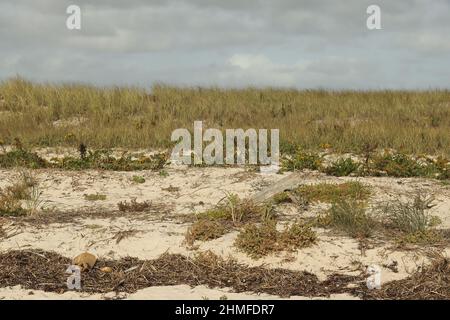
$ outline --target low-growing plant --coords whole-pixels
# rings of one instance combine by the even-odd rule
[[[22,207],[21,202],[21,201],[14,196],[15,195],[9,193],[2,190],[0,190],[0,216],[17,216],[24,215],[26,214],[26,210]]]
[[[84,194],[84,199],[90,201],[101,201],[106,200],[106,195],[97,193],[95,194]]]
[[[290,196],[289,192],[285,191],[278,193],[273,196],[272,200],[274,204],[286,203],[287,202],[292,202],[291,196]]]
[[[151,202],[149,201],[138,202],[135,197],[128,202],[126,200],[118,203],[118,209],[122,212],[142,212],[151,208]]]
[[[266,255],[278,250],[278,246],[277,241],[278,232],[276,228],[276,222],[271,222],[267,223],[264,223],[260,225],[254,224],[250,224],[246,225],[242,231],[238,235],[235,241],[235,246],[242,251],[254,258],[259,258]]]
[[[321,202],[330,203],[342,200],[351,200],[364,201],[368,199],[371,194],[369,187],[358,181],[352,181],[338,184],[330,183],[322,183],[311,185],[301,185],[293,191],[298,194],[308,202]]]
[[[286,157],[282,159],[282,170],[288,171],[303,170],[303,169],[318,170],[322,167],[322,158],[316,153],[302,151],[298,150],[294,155]]]
[[[41,199],[42,192],[37,184],[35,184],[30,187],[29,197],[25,199],[26,210],[29,215],[33,215],[37,213],[38,209],[46,202],[45,200]]]
[[[165,178],[166,177],[170,176],[169,175],[169,173],[165,170],[160,170],[159,173],[160,176]]]
[[[224,199],[223,199],[213,208],[195,215],[196,222],[189,228],[186,237],[187,244],[192,244],[192,241],[199,240],[206,241],[222,235],[240,226],[245,223],[251,223],[259,222],[268,223],[274,221],[275,217],[275,211],[272,203],[265,203],[257,205],[250,200],[246,199],[240,199],[237,195],[228,193]]]
[[[276,194],[273,198],[274,203],[292,202],[292,197],[295,196],[302,199],[304,203],[317,202],[327,202],[329,203],[345,199],[351,200],[366,201],[371,194],[369,187],[358,181],[351,181],[338,184],[332,183],[321,183],[310,185],[302,185],[292,191],[291,193],[286,191]]]
[[[428,214],[427,210],[433,206],[434,197],[428,196],[424,196],[420,194],[417,194],[412,201],[402,201],[398,200],[385,203],[379,206],[379,209],[384,220],[384,223],[387,228],[400,233],[400,241],[410,243],[435,243],[442,238],[440,234],[434,227],[439,223],[439,219]]]
[[[360,167],[360,163],[356,162],[351,158],[347,158],[345,159],[339,159],[334,162],[329,166],[328,166],[322,170],[329,175],[341,177],[339,176],[348,176],[352,174],[357,173]]]
[[[276,227],[276,221],[269,221],[259,225],[255,224],[249,224],[245,226],[236,239],[235,246],[253,258],[258,258],[274,252],[285,251],[290,251],[311,246],[316,242],[316,235],[310,226],[297,223],[288,226],[282,231],[278,231]]]
[[[371,236],[377,224],[376,220],[374,218],[366,209],[363,203],[353,200],[341,200],[333,203],[332,206],[324,216],[320,216],[318,220],[318,226],[334,228],[341,231],[354,238],[366,238]]]
[[[23,149],[16,149],[0,154],[0,168],[23,167],[32,169],[45,168],[55,168],[67,170],[77,170],[96,169],[118,171],[161,170],[164,166],[167,160],[167,154],[161,153],[150,156],[143,155],[136,159],[132,155],[125,152],[119,157],[112,156],[112,151],[102,149],[93,151],[89,150],[83,150],[79,157],[67,156],[60,158],[53,158],[51,162],[44,159],[37,154]]]
[[[286,250],[286,248],[291,249],[303,248],[310,246],[316,242],[317,237],[315,232],[311,228],[311,226],[304,224],[298,223],[294,223],[291,225],[286,227],[283,231],[278,234],[278,241],[281,247]]]
[[[144,177],[136,175],[135,175],[132,177],[132,181],[139,184],[145,183],[145,181],[146,181]]]
[[[213,220],[200,219],[192,224],[188,229],[185,238],[187,244],[192,246],[196,240],[205,241],[212,240],[220,237],[227,232],[227,228],[221,223],[219,221]]]
[[[261,213],[261,221],[264,223],[274,220],[276,217],[276,216],[273,203],[267,202],[269,203],[266,203],[262,206],[260,211]]]
[[[0,190],[0,215],[4,215],[15,216],[27,214],[31,215],[35,213],[39,207],[44,202],[40,199],[41,193],[38,187],[38,181],[33,175],[31,171],[21,170],[16,183],[6,187],[4,190]],[[23,207],[23,201],[26,205],[26,208]]]
[[[68,156],[60,159],[53,159],[55,167],[67,170],[99,169],[105,170],[120,171],[156,170],[160,170],[166,161],[166,154],[158,154],[148,157],[143,155],[136,160],[132,155],[125,152],[118,158],[112,156],[111,150],[99,150],[91,151],[89,150],[85,156],[77,158]]]
[[[219,220],[225,223],[231,222],[232,225],[238,226],[244,223],[252,221],[254,222],[258,222],[262,220],[272,219],[274,215],[273,207],[269,204],[256,205],[251,200],[245,199],[240,199],[236,194],[227,194],[227,196],[218,203],[214,208],[197,214],[196,219]]]
[[[387,152],[383,154],[375,156],[370,164],[370,175],[382,175],[398,177],[406,177],[427,176],[429,173],[429,169],[427,165],[419,162],[411,157],[405,154],[399,153],[391,153]]]
[[[16,149],[0,154],[0,167],[3,168],[22,167],[34,169],[41,168],[46,168],[50,166],[48,162],[35,153],[22,149]]]

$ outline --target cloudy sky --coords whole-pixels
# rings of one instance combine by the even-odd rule
[[[37,81],[60,81],[94,83],[100,85],[138,85],[148,87],[156,82],[180,85],[198,85],[231,87],[252,86],[268,86],[306,88],[393,89],[450,88],[450,0],[223,0],[0,0],[0,80],[18,75]],[[81,8],[81,30],[68,30],[66,26],[66,8],[73,3]],[[368,30],[366,26],[367,6],[375,4],[381,8],[381,30]]]

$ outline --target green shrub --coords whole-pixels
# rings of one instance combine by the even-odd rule
[[[106,195],[95,193],[97,194],[85,194],[84,197],[85,200],[92,201],[106,200]]]
[[[340,159],[334,162],[329,166],[324,169],[324,172],[330,175],[335,176],[348,176],[354,173],[357,173],[361,165],[350,158],[345,158],[347,159]]]
[[[282,169],[288,171],[302,170],[304,169],[317,170],[321,168],[322,162],[322,158],[318,154],[301,151],[297,151],[295,155],[287,157],[282,159]]]
[[[144,177],[135,175],[132,177],[132,181],[139,184],[145,183],[145,181],[146,181]]]
[[[435,226],[441,222],[439,218],[429,215],[426,211],[433,206],[434,197],[425,197],[419,194],[414,197],[414,200],[405,202],[398,200],[384,204],[379,207],[385,224],[387,228],[400,233],[400,242],[413,243],[423,243],[421,244],[435,243],[442,239],[441,233],[435,229]]]
[[[217,221],[214,221],[203,219],[197,221],[189,227],[185,237],[186,243],[189,245],[193,245],[196,240],[205,241],[212,240],[220,237],[226,233],[228,229],[224,225]]]
[[[323,217],[321,222],[322,226],[327,227],[336,228],[336,229],[344,232],[350,236],[356,238],[366,238],[371,236],[377,224],[373,217],[368,212],[362,203],[352,200],[348,201],[342,200],[334,203],[328,213]]]
[[[329,183],[323,183],[308,185],[302,185],[292,191],[295,196],[302,199],[305,203],[316,202],[324,202],[329,203],[337,201],[341,199],[357,200],[364,201],[368,199],[371,193],[369,187],[357,181],[352,181],[339,184]],[[287,191],[277,194],[273,198],[275,203],[288,202],[290,201],[290,196]]]
[[[294,250],[301,248],[312,246],[316,241],[316,234],[309,226],[297,223],[295,223],[289,227],[287,227],[281,232],[276,229],[276,221],[269,221],[259,225],[253,224],[249,224],[245,226],[236,239],[235,246],[253,258],[258,258],[274,252]]]

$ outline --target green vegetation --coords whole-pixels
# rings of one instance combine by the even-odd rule
[[[217,238],[230,231],[247,223],[266,222],[271,221],[275,218],[273,208],[271,204],[256,205],[251,201],[247,199],[240,199],[236,194],[227,194],[227,196],[223,199],[213,208],[195,215],[196,220],[188,229],[186,236],[186,242],[191,245],[197,240],[205,241]]]
[[[134,198],[129,201],[131,202],[126,201],[122,201],[117,204],[118,205],[118,209],[122,212],[142,212],[148,210],[152,205],[150,201],[147,201],[139,202]]]
[[[379,208],[384,219],[384,223],[387,228],[393,232],[399,234],[399,241],[403,243],[432,244],[442,240],[442,233],[435,229],[436,225],[440,224],[440,220],[436,217],[428,214],[427,210],[433,206],[434,197],[425,197],[419,194],[418,193],[413,200],[404,202],[399,200],[384,204]]]
[[[231,222],[236,225],[253,221],[254,222],[271,219],[274,214],[271,205],[257,205],[248,199],[241,199],[235,194],[227,194],[227,196],[218,203],[215,208],[197,214],[197,219],[218,220],[224,222]]]
[[[359,168],[360,168],[360,164],[349,158],[345,159],[340,159],[334,162],[329,166],[325,168],[324,169],[323,171],[329,175],[336,176],[348,176],[358,172]]]
[[[223,224],[216,220],[201,219],[195,222],[188,230],[185,237],[186,243],[190,246],[192,246],[196,240],[205,241],[212,240],[218,238],[227,233],[227,228]]]
[[[280,128],[280,140],[283,152],[291,153],[298,149],[313,151],[321,151],[325,145],[337,153],[353,152],[359,154],[365,145],[377,145],[379,149],[389,148],[408,154],[425,154],[450,156],[450,107],[450,90],[410,91],[340,91],[277,89],[258,89],[180,88],[157,85],[148,90],[141,88],[123,88],[119,87],[103,88],[72,84],[55,85],[51,84],[35,84],[20,78],[15,78],[0,83],[0,140],[10,146],[17,137],[28,146],[76,146],[80,143],[86,143],[94,149],[121,147],[126,148],[167,148],[173,144],[170,140],[171,132],[178,127],[191,129],[195,120],[201,119],[213,127],[223,130],[227,128]]]
[[[442,180],[450,178],[450,161],[442,157],[439,157],[435,159],[428,157],[421,157],[415,158],[404,154],[394,153],[384,153],[384,154],[376,156],[371,163],[369,170],[369,175],[382,175],[398,177],[428,177],[442,179]]]
[[[282,170],[290,171],[307,169],[314,170],[319,170],[322,165],[322,158],[316,154],[311,152],[305,152],[300,150],[293,154],[294,155],[289,155],[283,159],[282,164]]]
[[[84,199],[90,201],[102,201],[107,199],[106,195],[101,194],[97,193],[95,194],[86,194],[84,195]]]
[[[372,237],[376,234],[380,237],[392,240],[400,244],[407,244],[430,245],[439,244],[443,239],[443,235],[442,231],[435,228],[440,222],[439,218],[428,214],[427,210],[432,207],[433,198],[418,195],[411,201],[403,201],[397,200],[391,201],[381,204],[370,210],[366,208],[364,202],[353,200],[340,200],[333,203],[330,209],[316,219],[316,225],[319,227],[331,228],[343,232],[352,237],[360,239]]]
[[[31,215],[35,214],[38,208],[43,203],[40,199],[41,194],[38,187],[38,182],[31,172],[23,170],[19,172],[19,176],[17,182],[5,188],[4,190],[0,189],[0,216],[10,216]]]
[[[311,169],[318,170],[332,176],[383,176],[406,177],[421,177],[434,178],[442,180],[446,180],[450,179],[450,160],[442,156],[435,157],[427,156],[413,156],[402,153],[390,151],[386,151],[382,153],[366,154],[365,161],[359,161],[347,158],[338,159],[329,165],[325,166],[322,160],[308,161],[303,159],[321,159],[318,155],[314,156],[310,152],[307,157],[303,151],[296,155],[287,155],[282,160],[282,166],[283,170],[292,171],[305,169]]]
[[[167,155],[164,153],[156,154],[150,157],[142,156],[136,159],[130,154],[124,153],[119,157],[113,157],[111,150],[102,150],[88,151],[82,143],[79,149],[80,153],[80,157],[67,156],[60,158],[54,158],[51,162],[44,159],[35,153],[22,149],[16,149],[0,154],[0,168],[23,167],[32,169],[45,168],[55,168],[67,170],[79,170],[94,169],[120,171],[155,170],[161,170],[167,161]]]
[[[316,241],[316,235],[310,226],[298,223],[295,223],[290,226],[288,226],[282,231],[278,231],[276,227],[276,221],[269,221],[259,225],[253,224],[249,224],[245,226],[236,239],[235,246],[253,258],[258,258],[274,252],[295,250],[301,248],[312,246]]]
[[[332,204],[331,209],[327,212],[325,216],[319,217],[319,225],[326,227],[330,227],[343,232],[354,238],[366,238],[371,236],[376,225],[376,221],[367,211],[363,203],[352,200],[341,200]]]
[[[145,183],[145,181],[146,181],[144,177],[136,175],[135,175],[132,177],[132,181],[139,184]]]
[[[163,169],[159,171],[159,176],[160,176],[165,178],[169,176],[169,173],[165,170]]]
[[[356,182],[347,182],[339,184],[329,183],[322,183],[311,185],[302,185],[290,192],[283,192],[274,196],[273,200],[275,203],[290,202],[291,200],[291,194],[298,198],[302,198],[305,203],[316,202],[320,202],[331,203],[343,199],[364,201],[367,200],[371,193],[369,187],[359,182],[355,181]]]
[[[0,167],[3,168],[24,167],[32,169],[42,168],[46,168],[51,165],[44,159],[40,157],[35,153],[30,152],[22,149],[16,149],[11,151],[0,154]]]

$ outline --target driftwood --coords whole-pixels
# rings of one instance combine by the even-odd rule
[[[257,193],[251,197],[254,203],[261,203],[268,200],[276,194],[284,191],[291,190],[297,187],[301,184],[305,177],[305,175],[298,172],[293,172],[267,188]]]

